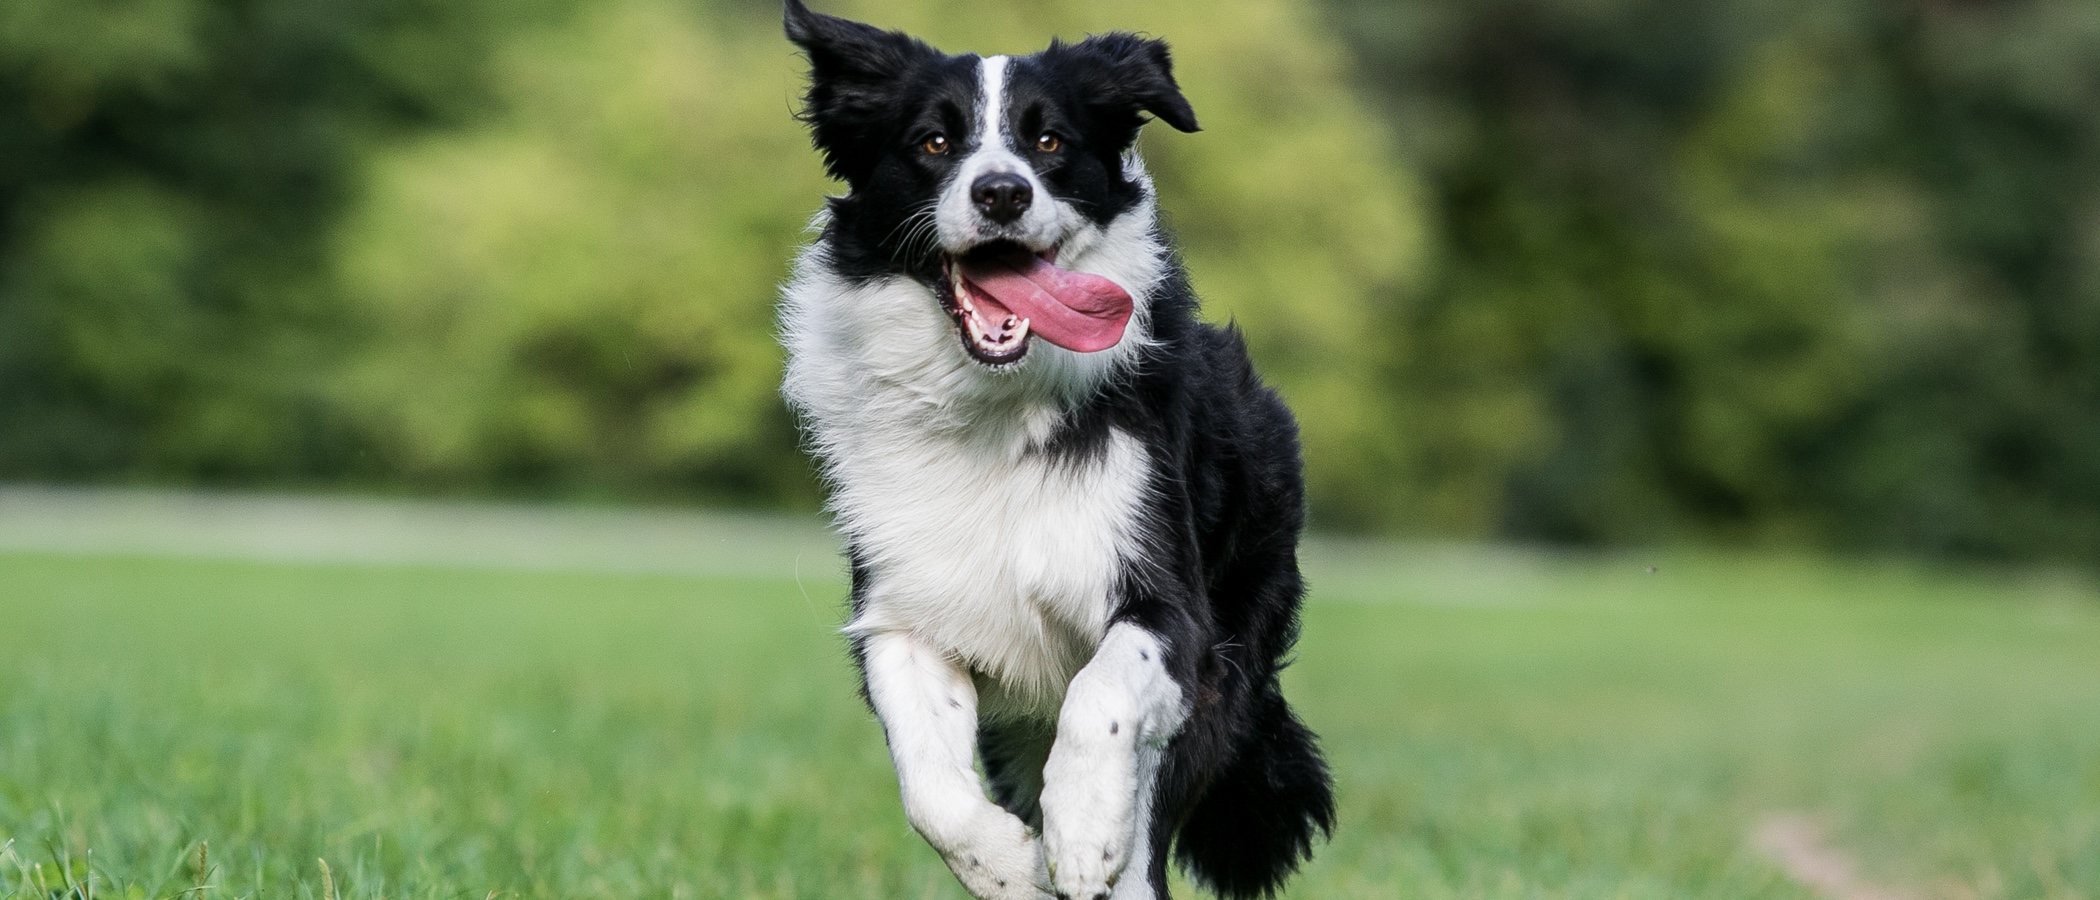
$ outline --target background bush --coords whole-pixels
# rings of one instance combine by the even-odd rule
[[[1355,0],[1121,4],[1080,0],[997,7],[943,0],[900,10],[853,2],[827,7],[963,49],[1026,53],[1050,35],[1130,28],[1170,38],[1205,133],[1149,135],[1144,146],[1213,318],[1237,318],[1304,420],[1317,520],[1340,529],[1608,543],[1727,540],[2005,557],[2095,558],[2100,536],[2100,7],[2084,0],[1951,3],[1511,0],[1465,4]],[[322,0],[13,0],[0,20],[0,478],[282,485],[810,506],[816,494],[775,391],[772,292],[828,184],[791,114],[801,72],[769,2]]]

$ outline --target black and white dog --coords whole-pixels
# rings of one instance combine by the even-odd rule
[[[1148,114],[1185,133],[1198,130],[1161,42],[1115,32],[1023,57],[946,55],[906,35],[816,13],[787,0],[785,27],[812,67],[804,117],[828,168],[848,189],[820,214],[821,237],[802,254],[784,291],[780,329],[789,353],[784,392],[804,421],[849,550],[852,579],[851,637],[868,701],[885,728],[908,818],[976,898],[1165,898],[1168,848],[1199,881],[1230,898],[1273,893],[1334,821],[1330,779],[1313,737],[1282,698],[1277,677],[1297,634],[1302,486],[1295,420],[1258,378],[1237,333],[1197,322],[1189,280],[1157,219],[1153,185],[1132,145]]]

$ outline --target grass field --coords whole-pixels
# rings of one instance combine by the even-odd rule
[[[692,567],[600,566],[563,554],[563,528],[532,530],[550,549],[504,559],[399,554],[418,563],[243,560],[154,555],[151,542],[37,544],[39,513],[0,560],[0,897],[60,897],[91,883],[93,897],[323,897],[444,897],[962,898],[943,868],[902,822],[878,729],[857,701],[835,629],[842,586],[831,563],[783,551],[796,528],[732,528]],[[1759,843],[1776,821],[1814,829],[1842,863],[1826,894],[1926,897],[2100,897],[2100,596],[2076,577],[1700,553],[1563,557],[1507,549],[1325,544],[1308,553],[1315,591],[1290,692],[1326,742],[1340,782],[1341,827],[1288,897],[1816,897]]]

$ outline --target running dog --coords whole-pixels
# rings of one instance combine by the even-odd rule
[[[1124,33],[1106,33],[1025,56],[948,55],[908,35],[825,15],[786,0],[785,33],[807,56],[811,77],[802,113],[829,174],[845,185],[817,217],[821,235],[802,253],[783,291],[779,329],[789,355],[783,388],[825,477],[851,566],[850,640],[868,702],[885,730],[907,817],[973,895],[984,900],[1151,900],[1166,897],[1169,851],[1198,882],[1231,899],[1274,892],[1335,821],[1330,777],[1314,738],[1282,697],[1278,677],[1296,637],[1303,586],[1296,557],[1304,510],[1296,421],[1254,371],[1239,333],[1204,323],[1134,142],[1146,121],[1197,132],[1165,43]]]

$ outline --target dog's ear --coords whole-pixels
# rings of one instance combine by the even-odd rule
[[[785,0],[784,25],[787,38],[804,50],[810,62],[812,82],[838,81],[851,85],[892,80],[908,68],[935,53],[929,46],[900,32],[886,32],[869,25],[812,11],[802,0]]]
[[[1170,49],[1165,42],[1122,32],[1095,35],[1067,48],[1052,48],[1070,54],[1079,65],[1082,78],[1092,85],[1089,102],[1121,107],[1121,116],[1128,117],[1132,133],[1143,121],[1138,112],[1149,113],[1183,133],[1200,131],[1194,112],[1173,77]]]
[[[800,118],[811,127],[814,144],[825,154],[827,169],[835,176],[853,183],[865,169],[860,162],[882,137],[881,124],[894,118],[903,80],[917,66],[940,55],[933,48],[900,32],[887,32],[866,24],[814,12],[800,0],[786,0],[784,16],[785,36],[803,50],[810,64],[810,82]]]

